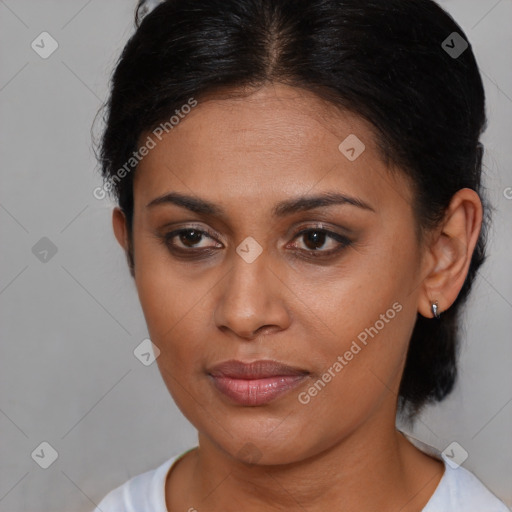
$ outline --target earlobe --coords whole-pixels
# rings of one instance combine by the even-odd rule
[[[447,210],[440,233],[430,244],[429,248],[431,267],[422,284],[422,292],[419,298],[418,310],[421,315],[427,318],[433,318],[450,307],[456,299],[463,285],[467,275],[473,254],[481,229],[483,209],[481,201],[477,193],[470,189],[465,188],[458,191],[453,197]],[[437,301],[437,307],[435,311],[433,305]]]

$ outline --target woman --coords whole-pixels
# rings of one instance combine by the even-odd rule
[[[119,205],[113,212],[113,232],[126,253],[164,382],[182,412],[198,430],[198,446],[171,458],[156,469],[137,476],[106,495],[97,508],[103,511],[243,511],[305,510],[433,512],[448,511],[506,511],[507,507],[464,467],[456,447],[446,459],[404,435],[394,426],[397,413],[412,422],[424,405],[444,399],[455,382],[459,313],[485,255],[485,205],[480,190],[482,149],[479,138],[485,126],[484,91],[472,50],[462,29],[431,0],[167,0],[145,16],[125,48],[115,70],[100,153],[105,190],[112,193]]]

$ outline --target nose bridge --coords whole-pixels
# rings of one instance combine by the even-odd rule
[[[282,298],[275,281],[279,281],[270,269],[269,252],[253,239],[244,239],[237,247],[231,258],[232,267],[223,283],[222,291],[215,308],[215,320],[218,327],[224,326],[244,337],[249,337],[262,326],[271,325],[278,325],[283,328],[286,321],[286,313],[282,302]]]
[[[225,291],[225,299],[238,301],[240,298],[248,306],[254,302],[264,300],[273,288],[268,282],[269,274],[273,275],[267,267],[269,263],[268,252],[264,250],[262,246],[253,239],[246,239],[238,245],[232,258],[232,269],[228,277]],[[239,304],[243,307],[245,304]]]

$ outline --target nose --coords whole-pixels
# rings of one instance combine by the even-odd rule
[[[291,293],[276,270],[270,266],[269,260],[264,250],[255,260],[249,263],[236,254],[234,258],[232,269],[219,284],[218,293],[215,304],[214,319],[216,326],[220,329],[225,331],[229,330],[246,341],[253,340],[259,336],[283,330],[289,326],[291,317],[286,306],[286,299]]]

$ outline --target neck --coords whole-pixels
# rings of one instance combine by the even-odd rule
[[[396,430],[393,416],[393,422],[369,421],[324,450],[315,450],[315,455],[301,459],[289,464],[277,465],[245,464],[219,448],[203,435],[199,433],[199,447],[195,452],[192,470],[190,494],[200,500],[196,507],[213,511],[228,510],[235,505],[242,505],[245,512],[303,509],[309,512],[324,511],[328,508],[342,512],[355,510],[362,511],[370,510],[412,512],[421,511],[433,493],[443,473],[443,464],[422,453],[411,444]]]

